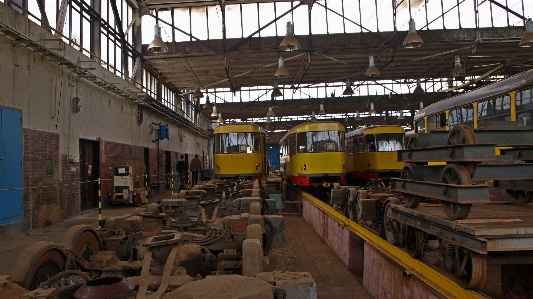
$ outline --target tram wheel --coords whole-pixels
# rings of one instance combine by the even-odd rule
[[[513,204],[521,206],[529,203],[532,202],[533,198],[533,192],[529,191],[519,190],[508,189],[506,190],[509,195],[511,195],[511,200]]]
[[[68,229],[63,236],[61,244],[65,250],[70,251],[74,253],[78,256],[82,258],[86,261],[89,261],[90,257],[102,251],[102,247],[101,242],[95,230],[91,226],[87,225],[75,225]]]
[[[414,195],[410,194],[402,194],[402,198],[404,202],[406,207],[414,209],[418,206],[421,200],[421,197],[419,196]],[[403,179],[412,179],[413,177],[412,170],[413,164],[409,163],[406,163],[401,172],[401,176],[399,176]]]
[[[405,231],[405,242],[404,246],[408,254],[413,258],[421,258],[424,253],[424,247],[427,240],[426,233],[420,230],[416,229],[412,227],[407,227]]]
[[[486,256],[472,251],[467,249],[462,249],[458,248],[458,253],[460,257],[460,264],[457,269],[456,273],[466,284],[466,288],[471,289],[478,291],[482,288],[485,282],[487,269],[486,266]]]
[[[368,192],[365,190],[361,190],[357,192],[357,194],[356,199],[354,204],[355,216],[355,221],[360,224],[363,222],[362,208],[361,204],[362,205],[361,201],[366,198],[368,198]]]
[[[473,144],[477,144],[477,139],[473,130],[469,125],[464,124],[460,124],[453,127],[449,132],[447,142],[448,145],[458,145]],[[464,163],[470,177],[473,177],[477,167],[477,162],[471,162],[467,163]]]
[[[471,185],[471,180],[467,170],[465,166],[457,164],[448,164],[443,170],[441,177],[441,182],[446,184],[457,185]],[[448,217],[453,220],[457,220],[466,218],[471,210],[472,204],[463,204],[454,202],[442,201],[443,210]]]
[[[416,136],[412,136],[409,140],[406,146],[406,149],[417,149],[418,147],[418,138]]]
[[[395,245],[399,243],[400,223],[392,218],[392,212],[391,205],[394,203],[390,202],[385,206],[384,221],[384,226],[385,236],[387,240],[390,244]]]
[[[46,281],[51,277],[66,269],[67,256],[64,250],[57,244],[45,241],[39,241],[30,245],[23,250],[16,260],[11,273],[13,280],[21,286],[31,291],[37,288],[39,284]]]

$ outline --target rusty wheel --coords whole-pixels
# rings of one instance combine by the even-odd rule
[[[102,250],[101,241],[96,232],[91,226],[87,225],[75,225],[67,230],[63,236],[61,244],[66,251],[72,252],[77,256],[82,258],[87,261],[89,261],[90,256],[95,255]]]
[[[415,258],[419,258],[423,257],[424,252],[423,250],[427,240],[425,232],[419,230],[409,226],[402,224],[400,226],[400,232],[398,235],[399,239],[399,244],[404,247],[406,251],[411,257]]]
[[[357,189],[355,188],[350,188],[348,191],[347,197],[348,199],[348,218],[353,221],[357,222],[355,206],[356,205]]]
[[[471,180],[467,170],[465,166],[456,164],[450,164],[445,167],[441,175],[441,182],[446,184],[457,185],[471,185]],[[442,201],[442,205],[445,213],[450,219],[455,220],[463,219],[467,217],[471,209],[472,204],[464,204],[453,202],[446,201]]]
[[[422,197],[411,194],[403,194],[401,195],[406,207],[414,209],[417,208],[420,203]],[[409,163],[406,163],[402,169],[400,178],[403,179],[412,179],[413,177],[412,170],[413,164]]]
[[[400,223],[392,218],[392,212],[391,205],[394,203],[390,202],[388,203],[387,203],[385,207],[384,220],[384,227],[385,235],[387,240],[390,244],[395,245],[399,243]]]
[[[460,145],[473,144],[477,144],[477,139],[473,130],[469,125],[464,124],[460,124],[453,127],[449,132],[447,142],[448,145]],[[468,171],[470,177],[473,177],[477,167],[477,162],[464,163],[464,164]]]
[[[471,250],[460,248],[457,253],[461,262],[458,266],[455,274],[460,277],[462,281],[466,282],[466,288],[471,289],[478,291],[482,289],[486,279],[486,274],[487,270],[486,265],[486,256],[472,251]]]
[[[507,193],[511,196],[511,201],[516,205],[524,205],[529,203],[532,202],[533,198],[533,192],[529,191],[520,190],[506,189]]]
[[[14,281],[23,287],[29,290],[35,290],[39,284],[49,279],[49,278],[66,269],[67,256],[64,250],[57,244],[44,241],[38,241],[25,248],[18,257],[11,272]]]
[[[355,213],[354,217],[355,217],[354,221],[360,224],[364,220],[362,217],[362,210],[361,201],[366,198],[368,198],[368,192],[365,190],[359,190],[357,193],[355,202],[354,203],[353,208]]]
[[[409,140],[406,146],[406,149],[417,149],[418,147],[418,140],[417,136],[412,136]]]

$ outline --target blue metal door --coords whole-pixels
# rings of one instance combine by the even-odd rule
[[[23,143],[22,128],[22,113],[21,111],[0,107],[0,225],[14,222],[21,221],[23,216],[22,204],[23,200],[23,194],[22,189],[23,185],[22,164]]]

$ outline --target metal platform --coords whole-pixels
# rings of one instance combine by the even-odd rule
[[[470,214],[468,219],[454,221],[449,219],[445,214],[440,204],[420,204],[415,210],[399,205],[392,205],[392,218],[433,235],[447,240],[482,254],[486,254],[490,252],[521,251],[527,250],[531,251],[533,247],[533,205],[518,206],[510,204],[486,204],[478,205]]]

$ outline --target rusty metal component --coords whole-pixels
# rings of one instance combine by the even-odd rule
[[[70,276],[77,276],[81,277],[87,281],[91,280],[91,276],[90,278],[86,273],[76,270],[67,270],[65,271],[59,272],[59,273],[53,276],[46,281],[40,284],[40,287],[50,287],[56,283],[57,282]]]
[[[148,237],[160,235],[162,230],[162,221],[166,216],[166,214],[157,212],[155,213],[150,213],[146,212],[148,213],[143,213],[139,214],[142,218],[142,238],[148,238]]]
[[[105,277],[85,282],[74,294],[74,298],[79,299],[102,299],[111,298],[117,296],[123,295],[129,292],[135,288],[130,282],[123,278],[115,277]]]
[[[45,281],[56,274],[66,269],[67,255],[63,248],[57,244],[44,241],[38,241],[25,248],[18,257],[11,272],[14,281],[26,289],[33,290],[37,288],[40,283]]]
[[[218,262],[217,274],[235,274],[240,273],[242,265],[242,254],[237,252],[235,249],[225,249],[222,253],[218,254],[217,258]]]
[[[19,285],[14,282],[12,277],[7,275],[0,275],[0,294],[2,294],[2,298],[5,299],[17,299],[21,298],[22,295],[27,293],[28,291],[29,290],[25,289]]]
[[[102,243],[97,233],[91,226],[87,225],[75,225],[68,229],[63,236],[61,243],[61,246],[68,252],[73,252],[75,256],[82,259],[86,261],[92,256],[96,254],[102,250]]]

